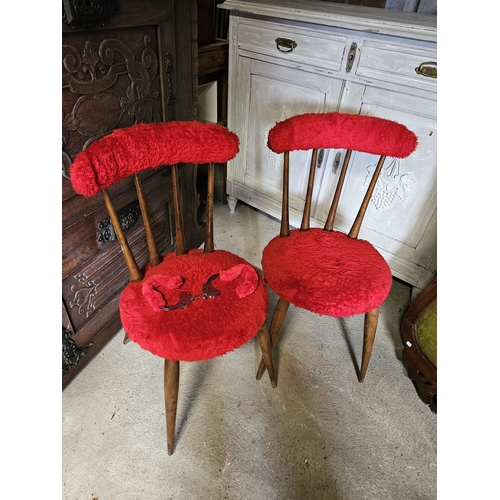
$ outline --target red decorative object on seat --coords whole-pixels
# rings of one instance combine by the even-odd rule
[[[120,301],[120,313],[124,329],[128,334],[130,339],[154,354],[167,359],[183,361],[196,361],[210,359],[227,353],[241,346],[253,338],[265,320],[268,307],[268,295],[263,276],[258,276],[258,284],[254,292],[243,298],[238,297],[237,288],[245,282],[244,276],[240,275],[232,281],[223,281],[219,276],[211,284],[221,293],[213,298],[203,298],[202,288],[209,278],[246,262],[241,258],[227,251],[219,250],[206,254],[196,249],[178,257],[173,253],[167,254],[161,264],[147,270],[143,281],[130,283],[122,293]],[[155,277],[164,277],[166,274],[181,277],[182,284],[176,288],[162,287],[160,283],[156,287],[165,299],[165,307],[178,303],[181,292],[188,292],[199,299],[190,301],[186,307],[172,310],[153,309],[143,291],[143,284]]]
[[[276,124],[270,131],[268,137],[268,147],[276,153],[284,153],[282,216],[280,235],[271,240],[262,253],[262,267],[266,281],[279,297],[271,325],[271,345],[275,343],[290,304],[319,314],[342,318],[365,313],[365,328],[362,361],[359,376],[360,382],[364,380],[374,340],[378,318],[379,308],[389,294],[392,282],[391,270],[380,253],[367,241],[358,239],[359,231],[386,156],[405,158],[414,151],[418,143],[416,135],[401,124],[383,118],[333,112],[297,115]],[[348,167],[353,151],[380,155],[378,162],[358,213],[348,234],[332,229]],[[346,149],[346,153],[326,223],[323,229],[309,227],[317,155],[320,148]],[[290,151],[312,149],[306,198],[300,229],[289,229],[289,204]],[[266,364],[262,361],[257,374],[258,380],[262,375]]]
[[[257,335],[272,384],[276,386],[266,319],[268,307],[268,292],[263,276],[241,257],[224,250],[215,250],[213,236],[214,162],[225,163],[237,154],[239,147],[239,137],[223,126],[193,121],[143,124],[117,130],[92,144],[77,157],[71,167],[71,180],[75,191],[86,196],[91,196],[101,191],[123,253],[131,281],[123,291],[120,298],[120,314],[126,337],[152,353],[165,359],[164,376],[168,453],[172,455],[174,448],[175,425],[179,380],[179,361],[194,361],[210,359],[227,353],[243,345]],[[162,257],[158,253],[139,174],[143,170],[159,167],[170,164],[174,205],[176,250]],[[182,163],[208,164],[207,216],[204,249],[188,249],[185,243],[182,222],[177,164]],[[110,186],[133,174],[151,260],[142,270],[138,266],[125,235],[108,191]]]

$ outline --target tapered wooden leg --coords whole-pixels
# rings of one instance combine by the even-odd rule
[[[166,360],[164,366],[164,392],[165,398],[166,418],[167,440],[167,447],[168,455],[172,455],[174,450],[175,427],[179,382],[179,361]]]
[[[364,327],[364,331],[363,348],[361,368],[359,380],[360,382],[364,381],[370,358],[375,337],[378,320],[379,313],[379,309],[378,307],[373,310],[365,314]]]
[[[273,315],[270,332],[270,340],[271,348],[275,345],[278,335],[280,331],[288,310],[290,303],[280,298],[279,299],[276,306]],[[260,380],[266,368],[266,364],[263,356],[262,358],[257,372],[256,379]]]
[[[265,362],[273,388],[277,386],[271,352],[271,348],[269,332],[266,321],[259,330],[258,337],[261,348],[263,354],[263,358]]]
[[[127,333],[125,333],[123,340],[123,344],[125,344],[129,343],[130,339]]]

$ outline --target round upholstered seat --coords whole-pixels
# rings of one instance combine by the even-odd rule
[[[263,272],[267,282],[279,297],[299,307],[319,314],[337,317],[346,317],[369,312],[382,304],[388,295],[392,284],[392,277],[390,268],[378,251],[368,241],[348,238],[344,233],[313,228],[306,231],[292,230],[289,237],[276,237],[268,243],[263,252],[262,263]]]
[[[263,277],[252,268],[255,277],[254,290],[244,297],[238,296],[247,279],[243,273],[228,282],[216,277],[211,284],[221,293],[215,298],[197,298],[183,309],[161,310],[148,297],[164,297],[165,306],[169,307],[178,303],[181,292],[188,292],[194,297],[203,295],[202,287],[213,275],[243,264],[250,266],[245,260],[229,252],[222,250],[204,254],[202,250],[192,250],[185,255],[177,256],[173,253],[167,254],[160,265],[147,269],[143,280],[129,283],[120,297],[120,313],[123,326],[130,339],[154,354],[170,360],[191,361],[210,359],[236,349],[253,338],[265,320],[268,306],[268,293]]]

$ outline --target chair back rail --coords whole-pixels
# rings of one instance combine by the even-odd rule
[[[205,234],[204,253],[210,253],[214,251],[213,223],[213,214],[214,192],[214,162],[208,164],[207,194],[207,208],[206,219]]]
[[[289,216],[289,156],[289,151],[285,151],[284,154],[283,182],[282,195],[282,212],[280,234],[281,237],[286,237],[290,235]]]
[[[139,281],[143,279],[143,274],[138,265],[121,225],[111,198],[107,189],[102,189],[105,204],[123,253],[124,258],[131,281]],[[157,246],[152,227],[141,181],[137,172],[134,176],[134,181],[144,227],[149,255],[149,262],[151,267],[158,265],[161,261],[157,248]],[[182,227],[179,232],[182,234]],[[173,208],[176,212],[178,208]]]
[[[151,224],[146,202],[139,175],[136,173],[134,176],[134,180],[142,217],[146,235],[147,243],[150,259],[150,263],[151,267],[157,266],[161,261],[158,251]]]
[[[107,189],[102,189],[105,203],[107,209],[123,253],[131,281],[141,281],[144,275],[139,268],[124,232],[119,221],[114,205]],[[157,244],[153,233],[142,185],[138,174],[133,174],[146,237],[150,260],[150,266],[154,267],[162,261],[157,250]],[[182,255],[188,252],[185,242],[181,209],[177,165],[172,165],[172,182],[176,244],[176,255]],[[214,251],[213,225],[214,181],[214,163],[208,164],[207,210],[204,249],[204,253],[210,253]]]
[[[334,195],[327,220],[324,227],[325,231],[333,231],[333,226],[339,202],[341,193],[345,180],[347,170],[348,166],[351,156],[352,150],[348,149],[346,153],[339,177]]]
[[[106,207],[108,212],[120,245],[130,277],[130,281],[140,281],[143,277],[143,275],[139,268],[126,238],[115,209],[108,191],[106,188],[102,188],[102,193]]]
[[[318,153],[318,149],[313,149],[312,154],[309,172],[308,184],[307,189],[305,202],[300,230],[303,231],[310,229],[310,218],[312,199],[317,158]]]
[[[176,240],[175,241],[176,255],[182,255],[187,253],[184,234],[181,210],[180,191],[178,177],[178,170],[177,163],[171,166],[172,170],[171,174],[172,180],[172,189],[174,209],[174,216]]]
[[[381,172],[386,156],[381,156],[378,162],[362,201],[360,208],[347,236],[352,239],[357,239],[372,195]],[[347,150],[332,201],[328,216],[324,228],[325,231],[333,231],[333,227],[336,214],[348,167],[350,161],[352,150]],[[302,231],[307,231],[310,227],[310,219],[314,181],[318,149],[313,149],[312,154],[306,195],[300,229]],[[289,236],[289,224],[288,220],[289,214],[289,152],[285,150],[284,155],[283,189],[282,210],[282,226],[280,236]]]
[[[348,238],[357,239],[368,205],[374,190],[386,157],[387,156],[381,156],[379,160],[376,168],[364,197],[360,208],[352,226],[348,234]]]

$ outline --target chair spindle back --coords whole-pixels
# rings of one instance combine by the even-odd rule
[[[210,253],[214,251],[213,223],[213,214],[214,192],[214,183],[215,179],[214,168],[214,164],[213,162],[208,165],[207,195],[207,212],[206,217],[205,236],[204,253]]]
[[[206,223],[204,253],[214,252],[213,229],[214,174],[214,163],[225,163],[236,155],[239,149],[239,140],[237,136],[221,125],[194,122],[173,122],[136,125],[125,129],[119,129],[92,144],[77,157],[71,166],[71,180],[75,191],[86,196],[91,196],[102,190],[103,198],[120,245],[131,281],[139,281],[144,277],[128,242],[107,188],[117,182],[133,174],[136,191],[144,226],[151,268],[162,262],[154,235],[141,181],[139,175],[139,171],[166,165],[171,165],[172,189],[175,227],[176,255],[187,254],[182,217],[178,167],[178,163],[199,164],[208,164],[207,218]]]
[[[182,219],[179,184],[178,179],[179,177],[177,164],[172,165],[171,175],[172,181],[172,189],[174,208],[174,217],[176,240],[176,255],[182,255],[188,252],[187,251],[185,241],[184,232]]]
[[[304,231],[310,229],[310,218],[312,199],[317,158],[318,150],[313,148],[312,154],[309,173],[308,183],[305,202],[300,230]]]
[[[312,154],[306,196],[300,230],[305,231],[310,228],[310,216],[318,149],[345,149],[346,153],[324,229],[328,231],[333,231],[334,222],[352,153],[356,151],[379,155],[380,157],[356,217],[348,234],[348,238],[357,238],[372,195],[381,172],[386,156],[404,158],[414,151],[418,143],[416,135],[401,124],[381,118],[335,112],[297,115],[276,124],[269,132],[268,147],[276,153],[284,153],[282,204],[282,219],[280,235],[284,237],[289,236],[289,209],[290,151],[299,150],[312,150]]]

